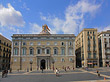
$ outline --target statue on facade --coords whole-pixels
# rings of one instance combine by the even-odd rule
[[[50,30],[46,24],[42,26],[42,32],[41,30],[40,34],[51,34],[49,32]]]

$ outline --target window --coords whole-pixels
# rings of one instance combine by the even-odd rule
[[[64,58],[61,58],[61,62],[65,62]]]
[[[49,41],[48,43],[47,41],[47,45],[50,45]]]
[[[88,34],[89,36],[89,32],[88,30]]]
[[[1,44],[1,39],[0,42]]]
[[[72,52],[72,48],[69,48],[69,55],[70,55],[74,54]]]
[[[4,45],[6,45],[6,42],[4,42]]]
[[[58,53],[57,48],[55,48],[54,51],[54,55],[57,55]]]
[[[96,58],[96,53],[93,53],[93,58]]]
[[[61,44],[63,47],[64,43],[64,42],[62,42]]]
[[[64,55],[65,53],[65,49],[63,48],[61,48],[61,55]]]
[[[69,58],[69,61],[72,62],[74,60],[71,58]]]
[[[31,47],[33,44],[33,42],[30,42]]]
[[[93,30],[93,34],[94,36],[94,32]]]
[[[15,48],[14,51],[14,55],[18,55],[18,48]]]
[[[94,44],[93,49],[94,52],[96,50],[96,46]]]
[[[26,55],[26,48],[22,48],[22,55]]]
[[[69,42],[70,47],[72,44],[72,42]]]
[[[50,54],[50,49],[46,49],[46,54]]]
[[[88,51],[90,51],[90,45],[88,45]]]
[[[37,50],[37,54],[41,54],[41,49],[39,47]]]
[[[106,36],[106,34],[103,35]]]
[[[88,53],[88,58],[91,58],[91,53]]]
[[[23,41],[23,45],[26,45],[25,41],[24,43]]]
[[[39,42],[36,44],[41,45],[41,43]]]
[[[15,42],[15,46],[19,45],[18,44],[18,42]]]
[[[54,42],[54,45],[57,45],[57,42]]]
[[[30,48],[30,55],[33,55],[34,53],[34,49],[32,48]]]

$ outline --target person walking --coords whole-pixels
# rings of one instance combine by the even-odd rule
[[[100,73],[97,69],[97,76],[100,77]]]
[[[41,66],[42,74],[43,72],[43,67]]]
[[[56,72],[55,70],[56,76],[59,76],[59,71],[56,67]]]
[[[65,72],[67,72],[66,67],[65,68]]]

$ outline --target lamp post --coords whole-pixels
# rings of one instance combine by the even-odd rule
[[[30,66],[31,64],[30,69],[32,72],[32,67],[33,61],[30,61]]]
[[[72,60],[73,66],[73,71],[74,69],[74,60]]]
[[[54,70],[54,65],[55,61],[54,60],[52,61],[53,67],[53,72]]]

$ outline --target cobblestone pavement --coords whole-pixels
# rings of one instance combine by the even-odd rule
[[[36,71],[36,70],[29,72],[23,71],[19,71],[21,72],[14,71],[11,73],[9,73],[7,78],[1,78],[1,73],[0,76],[0,82],[110,82],[110,70],[107,68],[97,68],[93,69],[89,69],[87,70],[81,69],[74,69],[76,70],[72,71],[73,70],[69,71],[66,72],[62,70],[60,72],[60,76],[58,77],[57,78],[53,71],[44,71],[44,73],[41,73],[41,71]],[[99,70],[101,74],[101,75],[99,78],[97,75],[96,70]],[[104,80],[104,76],[106,79],[107,80]]]

